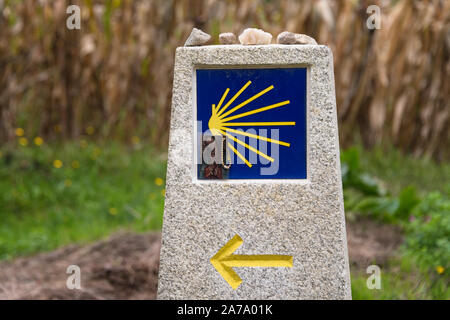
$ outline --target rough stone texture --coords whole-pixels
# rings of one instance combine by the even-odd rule
[[[272,39],[272,35],[271,34],[260,29],[252,28],[246,28],[239,37],[239,40],[241,44],[246,45],[259,45],[270,44]]]
[[[211,36],[208,34],[199,29],[195,28],[194,27],[190,35],[186,41],[184,45],[185,46],[200,46],[204,44],[210,40]]]
[[[228,33],[223,33],[219,34],[219,42],[222,44],[226,44],[224,45],[231,44],[237,44],[238,42],[235,34],[230,32]]]
[[[176,54],[166,193],[158,292],[158,299],[347,299],[351,298],[340,164],[332,53],[327,46],[277,45],[263,46],[222,45],[176,49]],[[307,141],[308,180],[224,181],[197,181],[195,173],[194,144],[195,112],[195,68],[209,66],[231,68],[260,65],[267,67],[292,66],[308,66]],[[231,288],[210,263],[210,258],[237,233],[245,241],[235,254],[280,254],[293,255],[295,265],[291,268],[233,268],[244,281],[236,291]]]
[[[285,31],[285,32],[280,33],[277,38],[277,43],[280,44],[304,44],[317,45],[317,43],[314,38],[311,37],[304,34],[299,34]]]

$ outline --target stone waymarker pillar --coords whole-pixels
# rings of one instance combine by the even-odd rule
[[[328,47],[316,45],[273,45],[257,46],[223,45],[178,48],[176,53],[166,192],[158,291],[158,299],[351,299],[340,165],[332,54]]]

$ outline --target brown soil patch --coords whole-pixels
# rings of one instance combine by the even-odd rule
[[[383,224],[368,219],[364,219],[353,222],[347,220],[347,237],[349,256],[351,267],[365,270],[370,265],[375,264],[379,266],[385,265],[388,260],[394,256],[396,250],[403,240],[402,233],[399,228],[391,225]]]
[[[106,240],[82,247],[82,246],[73,245],[51,252],[7,262],[0,264],[0,299],[155,299],[156,295],[160,245],[160,233],[141,234],[119,233]],[[78,265],[81,270],[81,282],[82,290],[69,290],[66,286],[66,281],[69,276],[66,272],[68,265]]]
[[[119,233],[106,240],[85,246],[73,245],[59,249],[55,251],[24,258],[20,258],[13,261],[0,263],[0,299],[156,299],[157,279],[159,265],[160,233],[141,234]],[[380,265],[384,263],[393,255],[395,250],[402,240],[400,231],[396,228],[389,225],[384,225],[368,220],[347,223],[347,233],[349,249],[350,262],[353,268],[364,268],[373,263]],[[69,265],[78,265],[81,269],[81,282],[82,290],[69,290],[66,286],[67,277],[66,270]]]

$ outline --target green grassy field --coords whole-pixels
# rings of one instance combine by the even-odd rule
[[[388,147],[384,150],[380,148],[376,148],[370,151],[364,151],[358,147],[361,165],[367,173],[375,177],[379,180],[383,187],[396,194],[400,192],[402,188],[409,186],[414,186],[421,194],[434,191],[439,191],[442,193],[450,194],[450,162],[438,164],[429,159],[408,157],[392,147]]]
[[[129,146],[112,142],[97,143],[86,140],[61,144],[48,144],[40,140],[28,141],[18,139],[16,144],[0,147],[0,259],[8,259],[54,249],[72,243],[86,243],[106,237],[120,229],[125,229],[138,232],[160,229],[163,215],[166,158],[135,137]],[[365,270],[352,270],[352,290],[354,299],[449,299],[450,223],[449,189],[450,164],[437,165],[431,161],[406,157],[394,150],[385,151],[375,150],[369,152],[358,149],[343,151],[342,160],[346,213],[349,220],[361,216],[400,226],[405,234],[405,243],[399,250],[398,257],[382,269],[382,290],[367,290]]]
[[[148,147],[141,147],[138,142],[129,147],[111,143],[97,144],[83,140],[78,142],[51,146],[45,145],[10,146],[1,149],[0,168],[0,260],[37,252],[51,250],[60,246],[75,242],[85,242],[99,239],[108,235],[120,228],[125,228],[135,231],[145,231],[161,228],[164,199],[165,158]]]

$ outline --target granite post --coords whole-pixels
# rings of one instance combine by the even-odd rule
[[[216,45],[197,47],[181,47],[177,49],[175,63],[165,205],[163,223],[158,292],[158,299],[351,299],[340,162],[332,51],[324,45]],[[222,69],[245,68],[286,68],[299,66],[307,68],[306,139],[307,179],[201,180],[197,179],[196,69],[205,67]],[[290,256],[292,265],[285,261],[274,267],[267,266],[255,267],[237,267],[222,257],[232,253],[238,255],[274,255],[280,260]],[[223,275],[234,271],[242,281],[226,279]],[[223,246],[235,241],[233,250]]]

